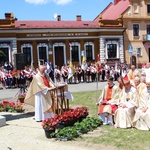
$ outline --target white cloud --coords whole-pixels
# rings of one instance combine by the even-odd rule
[[[69,3],[73,0],[53,0],[56,4],[60,5],[64,5]]]
[[[57,4],[58,5],[65,5],[71,2],[73,0],[25,0],[25,2],[32,4],[37,4],[35,5],[41,4],[45,4],[49,2],[53,2]]]
[[[47,0],[25,0],[25,2],[33,4],[45,4],[49,1]]]

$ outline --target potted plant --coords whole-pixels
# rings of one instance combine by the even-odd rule
[[[73,126],[75,122],[80,121],[78,122],[82,121],[82,119],[87,117],[89,113],[89,109],[87,107],[83,106],[81,107],[76,107],[75,109],[68,111],[62,113],[61,115],[57,116],[58,122],[57,128],[60,128],[61,129],[68,126]]]
[[[75,127],[74,126],[72,127],[67,127],[62,129],[57,132],[55,136],[56,136],[57,139],[65,141],[72,140],[75,138],[79,137],[79,134]]]
[[[14,106],[14,111],[20,113],[24,112],[26,110],[23,108],[23,104],[20,102],[16,102]]]
[[[22,103],[24,103],[25,95],[26,97],[26,92],[20,92],[18,95],[18,100]]]
[[[47,138],[51,138],[51,135],[50,134],[54,132],[55,132],[56,126],[58,124],[58,120],[55,118],[57,117],[53,118],[46,118],[46,119],[42,121],[42,126],[45,132],[45,134]]]
[[[13,112],[24,112],[23,106],[22,103],[18,102],[10,102],[6,100],[4,100],[4,101],[0,103],[0,111]]]
[[[80,122],[85,118],[88,116],[89,112],[89,108],[84,106],[80,106],[82,107],[76,107],[73,111],[74,117],[78,118],[79,123]]]
[[[67,111],[65,112],[61,115],[59,117],[59,124],[66,126],[70,126],[74,124],[75,123],[74,120],[74,115],[72,111]]]
[[[98,118],[90,117],[85,118],[82,122],[76,122],[73,126],[64,128],[60,130],[59,130],[55,133],[55,137],[60,140],[66,140],[64,141],[72,140],[80,136],[81,135],[93,130],[101,125],[102,125],[102,121]]]

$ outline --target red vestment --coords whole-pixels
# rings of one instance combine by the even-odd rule
[[[98,114],[100,114],[105,113],[103,111],[105,106],[110,105],[112,109],[112,113],[114,113],[118,107],[116,106],[118,105],[112,104],[114,105],[110,104],[106,104],[108,101],[112,99],[112,93],[113,87],[109,87],[109,85],[106,92],[106,96],[105,100],[102,101],[102,105],[100,107]],[[103,102],[104,102],[104,103],[103,104]]]
[[[43,81],[45,86],[50,87],[50,85],[46,77],[44,76],[42,76]]]

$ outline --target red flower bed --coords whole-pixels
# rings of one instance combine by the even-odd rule
[[[9,112],[7,111],[12,112],[24,112],[23,105],[19,102],[10,102],[6,100],[5,100],[1,102],[0,105],[0,112],[3,111]]]
[[[48,118],[42,121],[42,127],[45,129],[51,130],[55,129],[55,128],[58,123],[58,121],[54,118]]]
[[[51,128],[55,128],[58,124],[63,123],[69,123],[74,120],[75,121],[76,121],[80,118],[84,118],[88,116],[89,112],[89,108],[88,108],[84,106],[80,107],[76,107],[75,109],[68,111],[67,111],[60,115],[55,115],[54,118],[49,118],[42,121],[42,127],[45,128],[49,129]]]

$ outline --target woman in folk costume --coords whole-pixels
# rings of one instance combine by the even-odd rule
[[[91,73],[91,77],[93,83],[94,82],[96,81],[96,77],[97,71],[96,64],[91,64],[91,70],[90,68]]]
[[[6,74],[6,83],[8,88],[12,88],[13,86],[13,79],[12,70],[8,70],[8,72]]]
[[[115,127],[124,128],[128,128],[133,127],[133,119],[135,112],[135,110],[138,106],[138,94],[135,88],[132,86],[131,85],[127,75],[122,79],[124,85],[124,89],[123,87],[122,91],[119,96],[118,103],[118,108],[115,113],[114,116]]]
[[[56,65],[54,71],[54,76],[56,80],[56,84],[57,83],[61,82],[62,73],[61,72],[59,69],[59,66]]]
[[[112,76],[115,80],[115,71],[113,65],[110,70],[110,76]]]
[[[47,118],[53,117],[52,103],[51,90],[55,89],[55,88],[51,80],[47,74],[45,73],[46,67],[41,65],[40,67],[39,65],[39,70],[37,74],[34,76],[26,95],[25,99],[25,103],[29,104],[35,107],[35,120],[37,121],[41,121]]]
[[[88,65],[86,69],[86,82],[90,82],[91,80],[91,64],[89,62]]]
[[[79,84],[81,82],[82,70],[81,65],[78,65],[78,78]]]
[[[116,104],[116,100],[114,98],[115,94],[116,96],[117,91],[117,87],[113,82],[114,78],[113,80],[113,77],[109,77],[108,82],[107,80],[108,85],[106,85],[102,92],[102,93],[97,104],[96,104],[97,106],[100,105],[100,110],[99,108],[98,115],[99,115],[101,120],[102,120],[104,125],[107,124],[113,125],[113,120],[112,116],[113,114],[116,110],[117,109]]]
[[[101,70],[102,68],[101,63],[96,63],[97,74],[98,76],[97,75],[97,80],[100,81],[101,79]]]
[[[78,66],[74,65],[74,69],[75,71],[73,76],[74,78],[74,83],[78,83]]]
[[[140,93],[139,98],[139,106],[137,110],[136,111],[133,122],[134,127],[140,130],[150,130],[150,81],[147,81],[146,83],[147,87],[148,88],[144,90]]]
[[[32,80],[33,79],[31,69],[30,71],[30,66],[26,65],[28,66],[25,66],[24,72],[26,79],[26,86],[29,87]]]
[[[3,89],[7,88],[6,87],[6,77],[7,79],[6,74],[3,67],[1,69],[1,81]]]
[[[61,68],[61,70],[63,81],[67,83],[68,75],[68,70],[66,65],[63,65]]]

